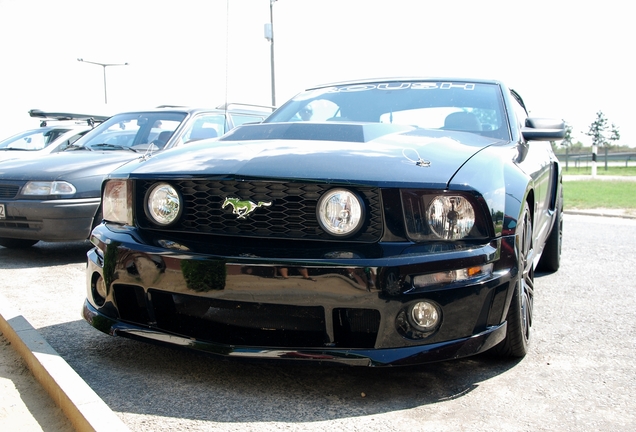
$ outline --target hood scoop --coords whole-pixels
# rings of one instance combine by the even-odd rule
[[[252,124],[240,126],[231,131],[218,141],[280,140],[301,140],[334,141],[365,143],[385,135],[414,130],[412,126],[377,123],[351,123],[327,122],[323,123],[309,122],[296,122],[292,123],[270,123]]]

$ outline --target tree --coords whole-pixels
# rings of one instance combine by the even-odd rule
[[[602,112],[603,111],[597,111],[597,116],[594,122],[590,125],[589,130],[586,134],[592,138],[592,146],[604,146],[607,141],[605,135],[607,128],[607,120]]]
[[[620,139],[620,134],[618,128],[612,122],[611,127],[611,134],[609,138],[609,141],[612,142],[619,141]]]
[[[565,124],[565,134],[561,144],[567,147],[568,147],[572,146],[572,126],[570,125],[566,122],[564,122]]]
[[[560,144],[563,146],[567,147],[571,147],[572,145],[572,126],[570,125],[564,120],[565,128],[565,134],[563,139]],[[556,151],[557,145],[558,144],[554,141],[550,141],[551,145],[554,151]]]
[[[600,146],[609,146],[611,143],[620,139],[620,135],[617,127],[612,123],[609,137],[606,136],[608,127],[607,122],[608,122],[602,111],[598,111],[595,121],[590,126],[589,131],[585,133],[592,138],[592,176],[596,176],[596,158],[599,145]]]
[[[607,125],[608,121],[602,112],[598,110],[596,119],[590,126],[589,131],[584,133],[592,138],[592,145],[603,146],[611,145],[614,141],[618,141],[620,138],[620,134],[617,126],[613,122],[609,128],[610,135],[607,136],[608,129]],[[567,136],[567,130],[566,132],[566,138]]]

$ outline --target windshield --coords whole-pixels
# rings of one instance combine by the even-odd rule
[[[506,114],[503,108],[502,92],[498,85],[485,83],[429,81],[392,81],[327,87],[307,91],[299,94],[272,114],[265,122],[299,122],[303,121],[318,122],[345,121],[402,124],[424,128],[463,131],[501,139],[509,139],[510,135]]]
[[[91,150],[128,150],[143,151],[149,148],[160,149],[164,146],[185,117],[185,113],[162,112],[156,113],[129,113],[116,115],[100,125],[83,139],[76,143],[78,148],[85,148]]]
[[[71,129],[62,129],[58,128],[52,129],[39,129],[23,132],[0,142],[0,150],[20,150],[33,151],[40,150],[51,144],[58,138]]]

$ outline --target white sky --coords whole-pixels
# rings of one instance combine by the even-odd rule
[[[636,100],[636,87],[631,82],[636,75],[633,48],[636,37],[631,2],[613,0],[578,2],[559,0],[518,1],[514,0],[277,0],[274,5],[276,100],[279,105],[307,86],[341,80],[388,76],[434,76],[498,78],[520,93],[533,116],[562,118],[572,125],[574,139],[589,143],[586,133],[599,110],[620,129],[622,144],[636,146],[636,122],[631,121],[631,101]],[[270,0],[0,0],[0,139],[40,123],[26,114],[31,109],[114,112],[166,104],[217,106],[227,101],[267,105],[271,103],[270,44],[264,37],[264,25],[270,18]],[[106,68],[108,105],[104,106],[103,67],[77,62],[77,58],[103,63],[126,63],[130,65]]]

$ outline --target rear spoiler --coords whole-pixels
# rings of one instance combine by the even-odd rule
[[[63,112],[49,112],[36,109],[28,110],[29,115],[34,118],[39,118],[44,120],[40,124],[41,127],[46,126],[47,120],[60,121],[69,121],[73,120],[78,121],[85,121],[89,126],[93,126],[96,123],[100,123],[108,119],[111,116],[97,115],[83,114]]]

